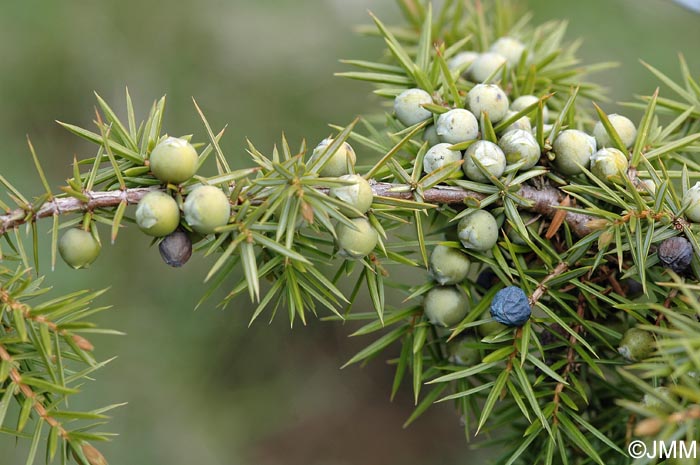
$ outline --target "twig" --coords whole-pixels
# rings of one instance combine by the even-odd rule
[[[107,191],[91,191],[83,193],[90,199],[86,201],[72,197],[60,197],[46,202],[35,211],[19,208],[0,216],[0,234],[26,223],[42,218],[63,214],[90,211],[94,209],[116,207],[124,200],[129,204],[137,204],[153,188],[132,188],[123,190]],[[553,187],[538,189],[524,184],[516,194],[533,204],[526,209],[550,218],[562,210],[557,208],[561,203],[564,197],[560,191]],[[483,200],[487,195],[455,187],[439,186],[423,191],[424,202],[436,204],[464,204],[465,199]],[[406,185],[376,182],[372,184],[373,195],[408,200],[414,200],[413,194]],[[591,228],[587,225],[593,218],[580,213],[567,212],[565,219],[576,235],[580,237],[590,234]],[[328,188],[318,188],[322,192],[327,192]]]

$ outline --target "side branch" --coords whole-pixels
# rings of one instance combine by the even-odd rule
[[[0,235],[23,224],[39,219],[56,215],[89,211],[100,208],[117,207],[123,200],[130,204],[136,204],[153,188],[133,188],[124,190],[83,192],[90,199],[86,201],[72,197],[58,197],[45,203],[36,212],[20,208],[0,216]],[[517,194],[533,204],[527,210],[552,218],[559,210],[564,195],[554,187],[539,189],[524,184]],[[450,186],[438,186],[424,191],[424,202],[436,204],[463,204],[466,199],[484,199],[487,195]],[[413,200],[413,193],[401,184],[376,182],[371,184],[374,195],[386,197]],[[576,235],[581,237],[591,233],[591,228],[587,225],[592,219],[589,215],[567,212],[565,220],[570,226]],[[319,190],[327,193],[327,188]]]

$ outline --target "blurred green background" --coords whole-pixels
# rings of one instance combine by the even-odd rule
[[[145,237],[132,228],[122,232],[116,246],[106,246],[99,261],[87,272],[72,272],[62,263],[47,277],[58,293],[77,289],[112,287],[100,303],[113,303],[115,308],[101,316],[99,324],[128,333],[122,337],[93,337],[99,358],[120,356],[85,387],[78,407],[89,408],[115,402],[129,402],[106,428],[121,435],[113,442],[100,447],[112,464],[149,465],[232,464],[343,465],[463,463],[476,457],[463,439],[457,416],[447,404],[436,408],[407,430],[400,428],[413,406],[408,391],[389,404],[392,371],[380,361],[340,371],[339,366],[368,341],[347,339],[348,329],[338,324],[314,322],[290,330],[284,317],[268,326],[263,319],[246,329],[251,310],[243,298],[222,312],[213,299],[196,312],[192,310],[205,288],[201,282],[210,263],[197,257],[183,270],[167,269]],[[312,145],[330,133],[327,123],[347,124],[355,115],[377,108],[366,85],[331,77],[334,71],[344,70],[338,58],[374,59],[382,50],[379,41],[353,35],[353,25],[366,22],[369,7],[388,22],[398,19],[398,10],[390,0],[266,0],[179,0],[167,3],[150,0],[15,0],[0,1],[0,172],[28,194],[41,193],[26,146],[25,134],[29,134],[46,165],[52,185],[60,185],[69,174],[72,156],[90,156],[93,148],[57,127],[55,119],[90,127],[94,115],[93,89],[124,112],[124,89],[127,85],[142,116],[154,98],[169,95],[164,130],[175,135],[194,133],[199,141],[206,137],[190,98],[194,96],[215,128],[229,125],[223,144],[229,159],[239,166],[246,165],[245,137],[252,139],[261,149],[270,150],[283,130],[295,145],[305,136]],[[590,0],[583,2],[532,0],[524,3],[535,12],[535,23],[558,18],[570,20],[570,38],[584,37],[581,55],[587,61],[618,60],[623,66],[595,77],[617,101],[652,92],[657,84],[638,62],[639,57],[678,77],[677,52],[683,52],[697,75],[700,70],[700,17],[666,0]],[[24,444],[0,437],[0,464],[24,463]],[[46,241],[42,245],[45,258],[49,258]]]

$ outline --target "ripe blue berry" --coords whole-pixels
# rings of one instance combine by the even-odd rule
[[[187,140],[173,137],[169,137],[157,144],[150,154],[150,168],[154,176],[163,182],[177,184],[187,181],[196,173],[198,158],[197,152],[194,148]]]
[[[595,152],[591,157],[591,173],[607,184],[623,184],[629,165],[627,156],[619,150],[614,148],[603,148]]]
[[[691,244],[686,238],[680,236],[676,236],[667,239],[662,242],[658,249],[658,256],[661,263],[665,268],[669,268],[675,272],[680,274],[685,272],[689,267],[693,257],[693,248]]]
[[[356,228],[354,229],[343,223],[338,224],[336,228],[337,242],[340,254],[346,257],[356,259],[362,258],[372,252],[378,243],[378,234],[369,221],[365,217],[350,219]]]
[[[319,175],[323,177],[337,177],[352,173],[356,162],[356,155],[352,147],[345,141],[336,151],[319,171]],[[312,153],[310,162],[313,162],[322,156],[327,148],[333,143],[333,138],[326,138],[319,143]]]
[[[492,52],[497,53],[505,57],[510,66],[516,66],[518,63],[525,49],[525,45],[518,40],[511,37],[504,36],[498,39],[491,45],[490,50]]]
[[[497,242],[499,235],[499,229],[496,220],[491,213],[485,210],[474,210],[461,219],[458,225],[458,236],[464,248],[483,252],[491,249]]]
[[[490,121],[494,123],[501,121],[506,115],[509,109],[509,103],[508,98],[504,91],[498,86],[494,84],[476,84],[468,93],[468,107],[473,114],[478,117],[483,113],[487,113]]]
[[[423,304],[424,306],[424,314],[432,325],[444,327],[453,327],[458,323],[467,315],[469,307],[469,303],[465,294],[458,287],[452,286],[443,287],[437,286],[431,289],[425,296]]]
[[[404,91],[395,98],[394,103],[394,109],[397,119],[406,126],[411,126],[431,117],[432,113],[421,106],[423,104],[434,103],[429,93],[421,89],[415,88]]]
[[[522,326],[529,320],[531,313],[530,303],[527,296],[523,290],[516,286],[509,286],[497,292],[491,304],[490,309],[491,316],[498,322],[507,326]]]
[[[174,231],[178,227],[180,220],[180,211],[176,201],[171,196],[159,191],[154,191],[147,194],[142,198],[138,205],[135,215],[137,224],[142,231],[147,234],[152,236],[159,237],[166,236]]]
[[[373,191],[368,181],[359,174],[342,175],[339,179],[352,182],[352,184],[333,187],[330,190],[330,195],[336,198],[357,210],[364,215],[369,209],[373,201]],[[351,215],[356,216],[352,211],[343,209],[343,213],[347,216]]]
[[[700,223],[700,182],[698,182],[685,192],[683,198],[683,204],[686,218],[691,222]]]
[[[75,269],[87,268],[98,258],[101,248],[99,242],[95,239],[91,233],[77,228],[70,228],[63,234],[58,242],[58,251],[63,260],[70,266]]]
[[[445,113],[441,114],[438,118],[436,126],[436,132],[441,141],[446,143],[455,144],[469,140],[473,140],[477,138],[479,128],[478,123],[474,115],[469,111],[465,109],[453,109]]]
[[[631,147],[635,142],[637,131],[635,124],[631,120],[624,116],[616,114],[607,115],[608,119],[623,143],[627,147]],[[603,124],[599,121],[595,126],[593,130],[593,135],[595,138],[599,147],[607,147],[612,145],[612,141],[609,136]]]
[[[193,230],[202,234],[210,234],[215,232],[216,228],[226,225],[230,219],[231,211],[231,206],[228,198],[220,188],[213,186],[204,185],[196,188],[188,195],[184,203],[184,212],[185,220]]]
[[[553,150],[556,155],[554,162],[556,168],[561,174],[570,175],[580,174],[582,171],[581,167],[588,168],[592,154],[596,151],[596,142],[594,138],[581,131],[573,129],[569,129],[560,133],[553,142]]]
[[[467,70],[468,75],[472,81],[482,83],[490,76],[501,66],[507,62],[507,58],[500,54],[492,52],[487,52],[479,55],[472,63]]]
[[[500,139],[498,143],[499,147],[503,150],[508,166],[520,162],[524,162],[520,169],[524,170],[529,169],[536,165],[540,158],[540,147],[535,138],[529,131],[519,129],[515,129],[504,134]]]
[[[463,281],[466,277],[469,271],[470,265],[470,260],[464,253],[457,249],[441,245],[437,245],[433,250],[430,256],[429,265],[431,277],[441,285],[457,284]]]
[[[618,348],[618,352],[626,359],[630,361],[639,361],[649,357],[655,351],[655,340],[652,334],[647,331],[634,327],[627,330],[623,335]]]
[[[486,170],[489,174],[498,178],[502,175],[506,167],[506,159],[505,155],[499,146],[489,141],[483,140],[479,140],[470,145],[465,152],[464,158],[463,171],[470,180],[478,182],[489,182],[489,177],[485,176],[474,160],[476,159]]]
[[[450,163],[458,161],[462,159],[462,155],[461,152],[449,149],[452,144],[446,143],[440,143],[430,148],[426,153],[423,160],[423,169],[426,174],[436,170]]]
[[[181,267],[189,260],[192,254],[192,241],[189,235],[183,231],[176,231],[162,239],[159,245],[159,252],[164,262],[168,265],[174,267]]]

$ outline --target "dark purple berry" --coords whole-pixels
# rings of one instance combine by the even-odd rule
[[[160,254],[165,263],[173,267],[181,267],[188,261],[192,254],[192,242],[188,234],[182,231],[176,231],[167,236],[160,242],[159,247]]]
[[[691,243],[683,237],[679,236],[675,236],[665,240],[661,244],[658,249],[658,257],[664,267],[670,269],[679,274],[684,273],[688,268],[691,262],[693,255],[693,249]]]

